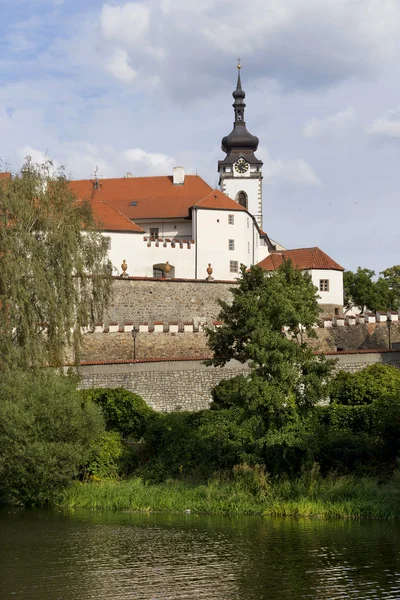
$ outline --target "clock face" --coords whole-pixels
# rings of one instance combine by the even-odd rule
[[[237,173],[242,174],[243,174],[247,172],[249,168],[249,164],[245,159],[241,158],[235,163],[234,167]]]

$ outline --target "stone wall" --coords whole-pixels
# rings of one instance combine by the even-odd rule
[[[234,281],[230,282],[191,280],[180,280],[133,278],[113,278],[113,296],[104,321],[122,323],[129,321],[140,323],[157,321],[170,322],[188,321],[211,322],[217,318],[219,311],[218,299],[230,301],[231,297],[230,289],[238,284]]]
[[[316,349],[324,352],[328,351],[345,350],[385,350],[389,348],[389,335],[386,323],[372,323],[368,324],[345,325],[341,327],[319,328],[316,330],[317,338],[309,340],[310,345]],[[391,344],[394,345],[400,344],[400,322],[393,322],[391,328]]]
[[[211,400],[211,390],[221,380],[230,378],[243,373],[248,373],[249,369],[236,361],[232,361],[223,368],[206,367],[202,361],[188,360],[177,361],[143,362],[120,364],[85,365],[80,366],[81,388],[106,387],[110,388],[121,387],[137,393],[143,397],[146,402],[156,410],[164,412],[187,410],[194,411],[208,408]],[[379,363],[393,365],[400,368],[400,351],[388,351],[378,352],[363,351],[347,353],[332,353],[328,356],[338,360],[337,369],[355,372],[371,364]]]
[[[136,359],[165,358],[190,358],[199,359],[210,355],[210,351],[207,346],[205,334],[201,332],[161,333],[154,332],[150,333],[139,333],[136,339]],[[123,360],[131,360],[133,356],[133,342],[131,333],[107,333],[87,334],[84,338],[81,357],[82,362],[105,362]]]
[[[205,334],[200,326],[184,324],[182,326],[174,325],[175,332],[171,331],[172,327],[167,324],[159,324],[142,327],[147,330],[138,334],[136,341],[136,358],[140,359],[163,358],[203,358],[210,355]],[[388,328],[384,322],[374,324],[359,324],[351,326],[320,328],[316,330],[317,338],[308,340],[311,346],[317,350],[325,352],[340,350],[383,350],[388,349],[389,342],[388,335]],[[104,362],[133,359],[133,341],[130,331],[111,331],[113,327],[99,327],[99,332],[85,335],[81,358],[83,362]],[[400,322],[392,323],[391,334],[391,341],[392,345],[400,344]],[[116,324],[113,329],[119,329]]]
[[[86,388],[104,387],[109,388],[121,387],[139,394],[154,409],[161,412],[182,411],[195,411],[209,408],[211,397],[211,390],[223,379],[228,379],[240,374],[248,372],[248,368],[237,362],[233,361],[223,368],[206,367],[201,361],[170,361],[166,362],[159,362],[81,366],[80,371],[82,379],[81,387]]]

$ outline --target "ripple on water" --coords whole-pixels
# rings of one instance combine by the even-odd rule
[[[252,518],[233,519],[190,515],[143,515],[130,513],[77,511],[66,513],[51,511],[2,511],[0,515],[0,599],[17,598],[33,600],[182,600],[186,599],[223,600],[262,600],[266,599],[295,600],[306,598],[330,600],[347,599],[400,598],[400,528],[398,524],[375,523],[305,521]]]

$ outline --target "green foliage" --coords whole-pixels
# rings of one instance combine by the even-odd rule
[[[331,402],[344,405],[353,405],[370,404],[375,401],[385,398],[395,396],[400,392],[400,370],[395,367],[387,365],[375,364],[354,373],[339,372],[331,381],[330,388],[330,396]]]
[[[72,379],[47,370],[31,374],[19,372],[8,372],[0,376],[0,496],[3,501],[26,505],[44,504],[53,500],[57,493],[77,476],[81,468],[91,456],[94,443],[104,431],[103,420],[99,408],[90,402],[82,403],[82,399],[76,388],[76,382]]]
[[[385,269],[381,274],[383,275],[383,280],[388,287],[390,292],[390,302],[387,307],[396,310],[400,307],[400,265],[397,265],[390,268]]]
[[[162,484],[149,484],[138,478],[122,482],[105,481],[100,483],[75,484],[64,491],[60,504],[66,507],[76,507],[119,510],[158,511],[183,512],[189,508],[193,514],[242,515],[260,515],[327,518],[359,518],[392,519],[400,517],[399,495],[400,491],[400,478],[397,472],[386,482],[379,482],[376,477],[331,476],[322,478],[316,465],[295,479],[282,478],[278,479],[270,478],[263,468],[258,466],[238,465],[233,477],[227,477],[225,473],[218,473],[205,484],[196,484],[183,480],[166,482]]]
[[[67,178],[62,172],[54,173],[51,162],[37,166],[28,159],[19,173],[9,180],[3,179],[0,184],[0,371],[17,364],[21,369],[46,364],[58,365],[63,363],[67,346],[72,345],[78,360],[82,327],[90,327],[100,318],[103,310],[107,306],[111,288],[111,265],[107,258],[107,241],[96,228],[89,203],[78,202],[71,191]]]
[[[397,310],[400,306],[400,266],[394,266],[382,272],[383,276],[374,281],[375,272],[364,268],[358,267],[357,272],[345,271],[343,280],[344,288],[344,305],[348,309],[354,306],[358,307],[362,310],[368,309],[375,312],[376,311],[390,309]]]
[[[311,460],[314,449],[308,433],[309,419],[313,408],[319,401],[327,396],[327,385],[334,363],[314,354],[304,341],[304,336],[315,337],[313,326],[318,319],[319,310],[316,290],[309,275],[293,268],[289,260],[277,271],[267,276],[261,268],[255,266],[248,272],[242,267],[239,286],[232,290],[233,298],[232,304],[222,302],[219,318],[224,324],[217,329],[207,331],[209,344],[215,356],[208,363],[219,367],[232,359],[250,363],[251,372],[247,377],[241,376],[219,384],[213,391],[213,409],[235,407],[240,409],[240,425],[249,432],[248,441],[252,448],[252,457],[243,457],[243,450],[236,450],[241,459],[254,463],[260,461],[274,474],[280,472],[296,472]]]
[[[128,473],[137,465],[137,461],[132,449],[123,442],[119,433],[115,431],[105,431],[102,435],[98,441],[97,439],[93,447],[93,455],[89,463],[84,469],[83,478],[92,480],[115,479]]]
[[[282,407],[288,405],[290,413],[293,403],[300,412],[306,412],[325,395],[325,383],[333,367],[332,361],[328,361],[322,356],[316,356],[303,340],[306,334],[311,337],[316,336],[313,327],[318,318],[319,310],[316,292],[309,275],[293,268],[289,260],[277,271],[267,276],[261,268],[253,267],[248,273],[243,266],[238,287],[232,290],[233,298],[232,305],[221,301],[221,311],[218,319],[224,323],[220,328],[207,330],[208,342],[214,356],[208,363],[217,366],[223,366],[232,358],[244,363],[248,361],[253,370],[255,386],[264,385],[265,405],[272,397],[280,398]],[[287,327],[287,335],[283,334],[283,327]],[[256,377],[263,380],[263,385]]]
[[[83,397],[91,400],[101,407],[106,424],[106,428],[111,431],[119,432],[124,439],[139,440],[143,435],[146,429],[148,421],[155,413],[140,396],[122,388],[96,388],[94,389],[82,390]]]

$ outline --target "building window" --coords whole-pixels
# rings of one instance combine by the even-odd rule
[[[329,290],[329,280],[327,279],[321,279],[319,282],[319,291],[326,292],[330,291]]]
[[[237,195],[236,196],[236,200],[239,204],[240,205],[246,209],[248,208],[248,201],[247,194],[243,191],[239,191]]]
[[[233,273],[238,273],[238,261],[230,261],[230,272]]]
[[[234,251],[235,249],[235,243],[233,239],[229,239],[229,249],[230,251]]]
[[[249,228],[249,218],[247,218],[247,228]]]
[[[234,225],[234,216],[233,214],[229,214],[228,217],[228,224],[230,225]]]
[[[157,240],[159,237],[159,228],[150,228],[150,238],[153,240]]]
[[[107,249],[110,250],[111,250],[111,237],[105,237],[105,238],[107,242]]]
[[[248,242],[248,253],[250,253],[250,242]]]

